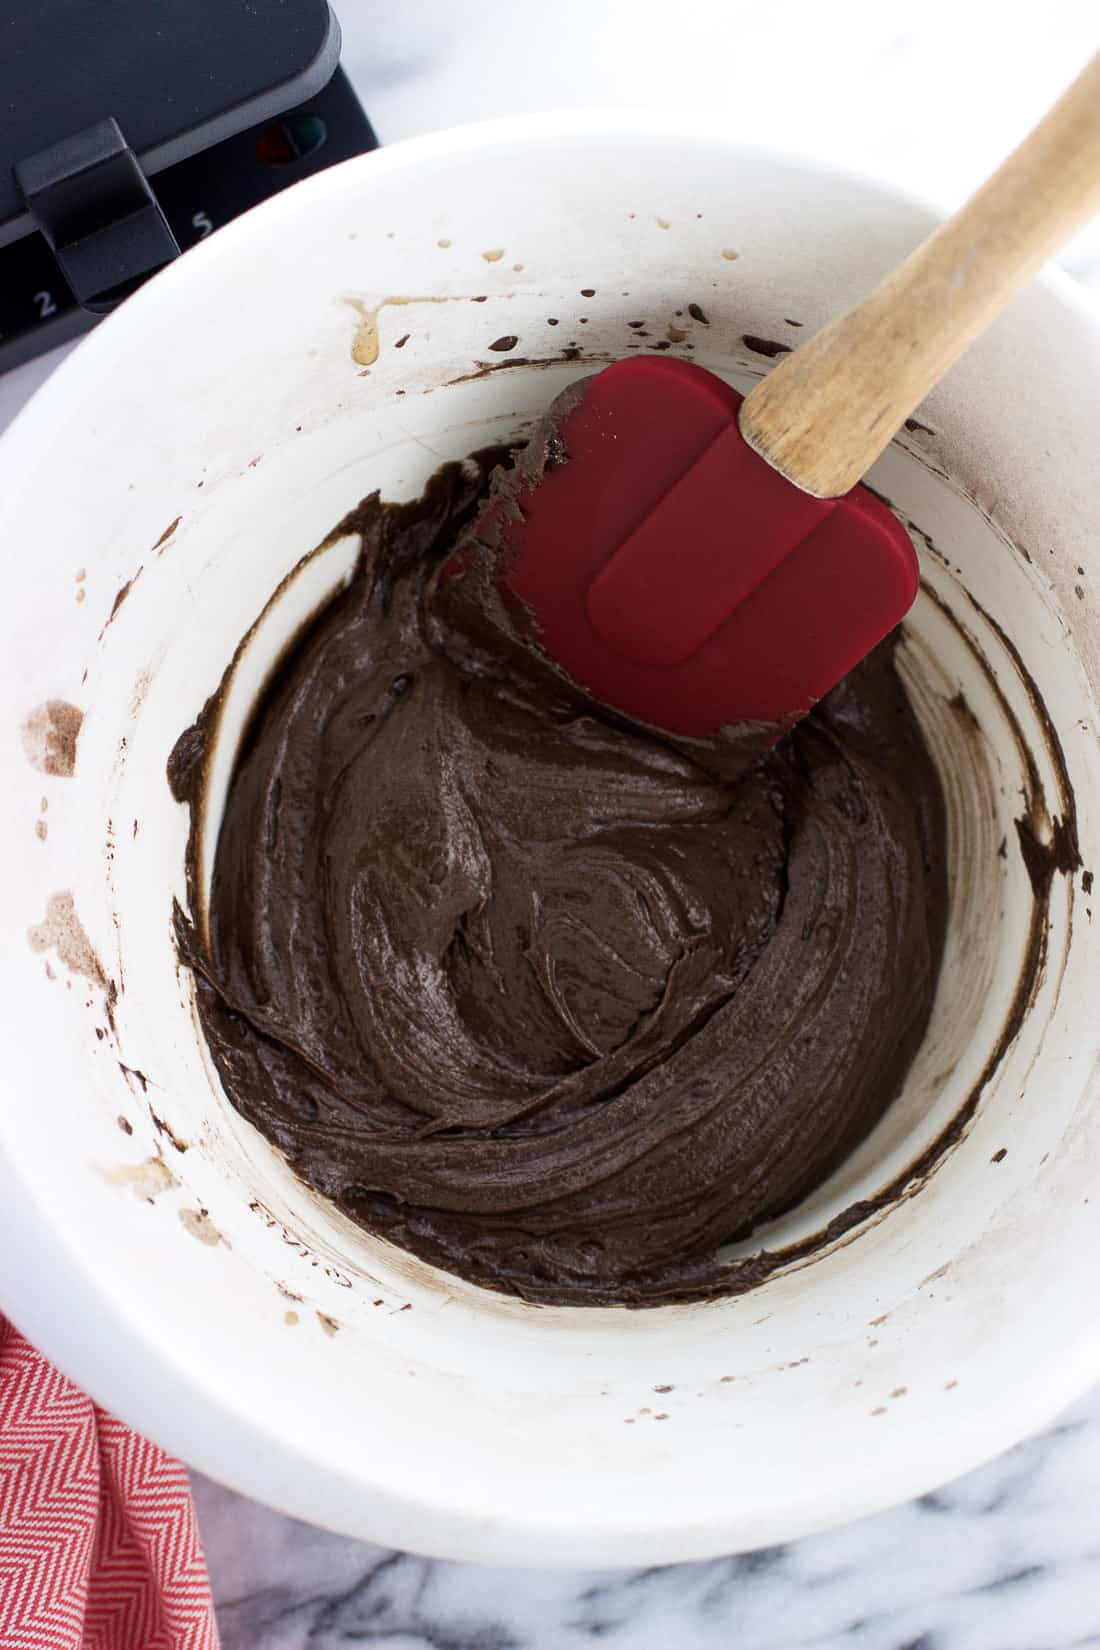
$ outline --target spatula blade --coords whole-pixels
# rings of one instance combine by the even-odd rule
[[[905,616],[917,593],[920,572],[910,537],[886,505],[861,485],[839,500],[816,500],[788,483],[745,445],[736,420],[742,397],[714,375],[688,361],[639,355],[598,372],[557,430],[565,458],[519,498],[522,516],[505,525],[502,573],[506,587],[535,614],[542,646],[572,677],[603,700],[645,722],[682,734],[704,735],[741,720],[765,720],[784,725],[803,714]]]

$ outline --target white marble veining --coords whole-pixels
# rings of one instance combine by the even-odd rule
[[[520,1572],[428,1561],[332,1536],[266,1510],[202,1479],[195,1486],[226,1650],[329,1650],[367,1644],[378,1650],[575,1650],[600,1643],[632,1650],[1061,1650],[1100,1645],[1100,1390],[1042,1436],[943,1490],[897,1510],[789,1546],[707,1563],[618,1572]],[[538,108],[620,103],[717,107],[746,140],[814,154],[946,204],[956,203],[1017,140],[1100,42],[1097,0],[926,0],[917,8],[886,0],[792,0],[768,7],[741,0],[700,0],[680,8],[645,0],[559,0],[537,8],[489,0],[336,0],[345,38],[344,61],[384,142],[465,120]],[[53,367],[56,355],[0,379],[0,427]],[[1100,292],[1099,224],[1077,238],[1062,262],[1078,279]]]

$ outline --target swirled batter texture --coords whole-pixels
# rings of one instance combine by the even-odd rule
[[[369,498],[342,527],[363,535],[356,575],[301,637],[258,708],[237,765],[217,848],[207,935],[181,920],[181,946],[196,972],[200,1019],[228,1097],[310,1183],[371,1231],[462,1277],[539,1302],[650,1305],[736,1292],[764,1277],[780,1258],[763,1251],[726,1265],[719,1252],[814,1189],[869,1131],[896,1094],[928,1020],[942,945],[944,828],[939,784],[885,644],[773,749],[774,729],[736,728],[711,741],[678,740],[624,721],[563,679],[496,596],[491,545],[469,550],[463,577],[446,561],[487,484],[488,458],[441,470],[421,501],[394,507]],[[177,795],[195,800],[215,703],[180,741],[170,771]],[[549,428],[495,482],[504,500],[560,455]]]

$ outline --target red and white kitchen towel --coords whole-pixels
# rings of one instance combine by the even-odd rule
[[[95,1405],[39,1355],[5,1319],[0,1316],[0,1645],[3,1650],[220,1650],[211,1593],[185,1468]]]

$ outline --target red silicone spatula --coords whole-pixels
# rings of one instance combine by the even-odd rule
[[[600,371],[558,429],[567,459],[519,497],[521,517],[495,522],[505,585],[534,612],[544,649],[580,684],[630,715],[683,734],[704,734],[746,718],[783,722],[802,715],[903,618],[918,592],[918,566],[910,538],[886,506],[857,482],[929,389],[1055,249],[1100,208],[1100,55],[1019,148],[967,204],[921,245],[860,304],[784,359],[745,399],[700,366],[662,356],[630,358]]]

